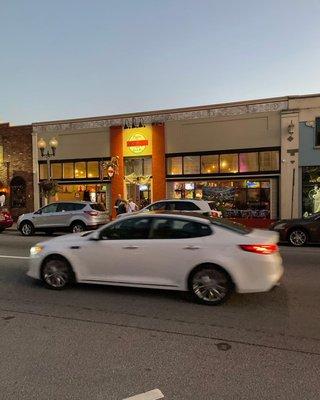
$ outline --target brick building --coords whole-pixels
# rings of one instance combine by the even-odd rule
[[[6,198],[5,206],[9,207],[15,220],[22,213],[33,211],[34,207],[33,169],[32,148],[32,125],[12,126],[8,123],[4,123],[0,125],[0,192],[5,192]]]

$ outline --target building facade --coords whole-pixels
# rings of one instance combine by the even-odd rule
[[[0,124],[0,192],[4,193],[6,198],[5,202],[5,206],[9,208],[15,220],[20,215],[26,212],[31,212],[34,208],[34,188],[33,183],[34,179],[32,149],[32,125],[16,126],[10,126],[9,123]]]
[[[281,154],[283,113],[288,110],[288,97],[208,106],[73,120],[57,121],[33,124],[34,145],[41,137],[47,141],[54,136],[59,142],[56,156],[52,158],[50,176],[58,181],[60,187],[56,198],[60,200],[73,198],[84,199],[89,198],[105,202],[111,212],[118,193],[125,198],[131,197],[139,204],[167,198],[192,198],[213,200],[216,208],[221,209],[226,217],[258,219],[277,219],[281,213],[280,193],[281,181]],[[118,167],[115,175],[110,180],[102,164],[113,157],[118,157]],[[38,182],[48,177],[46,165],[35,146],[34,151],[38,158]]]

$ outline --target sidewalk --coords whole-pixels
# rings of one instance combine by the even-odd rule
[[[17,229],[17,225],[15,221],[12,226],[12,227],[4,229],[7,231],[16,231]]]

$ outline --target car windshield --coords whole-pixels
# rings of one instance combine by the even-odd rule
[[[243,235],[248,234],[252,231],[252,228],[249,228],[241,224],[227,220],[228,219],[218,219],[210,218],[211,223],[214,225],[224,228]]]

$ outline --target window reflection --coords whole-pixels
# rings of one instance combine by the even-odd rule
[[[223,173],[237,173],[238,171],[238,154],[236,153],[234,154],[221,154],[220,157],[220,172]]]
[[[75,174],[75,178],[79,178],[81,179],[86,178],[86,163],[84,162],[76,162],[75,165],[75,171],[74,169]]]
[[[182,173],[182,157],[170,157],[168,158],[167,159],[167,174],[170,175],[181,175]]]
[[[98,161],[89,161],[88,163],[87,161],[88,178],[98,178],[99,176],[99,166]]]
[[[61,179],[62,177],[62,164],[60,163],[51,163],[51,177],[54,179]]]
[[[68,163],[63,163],[63,178],[66,179],[73,179],[74,177],[74,164],[70,162]]]

